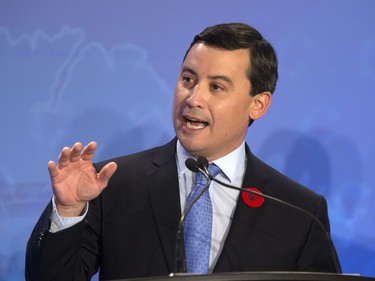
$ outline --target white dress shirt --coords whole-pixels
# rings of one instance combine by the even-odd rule
[[[211,182],[209,189],[213,208],[213,215],[212,234],[209,267],[209,273],[211,273],[221,252],[230,227],[239,193],[239,191],[222,186],[215,182]],[[238,148],[229,154],[212,162],[216,164],[222,170],[225,175],[219,174],[216,178],[221,181],[240,187],[242,183],[244,175],[246,159],[245,146],[244,141]],[[191,157],[178,140],[176,158],[177,163],[179,184],[180,190],[180,199],[182,213],[185,208],[186,199],[194,187],[196,175],[187,168],[185,164],[186,159]]]

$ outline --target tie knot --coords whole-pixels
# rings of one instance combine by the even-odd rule
[[[220,172],[221,174],[221,170],[216,164],[212,163],[210,165],[209,163],[208,170],[209,172],[212,177],[216,177]]]
[[[220,173],[221,173],[221,170],[216,164],[212,163],[210,165],[209,163],[208,170],[209,174],[214,178],[215,177]],[[198,172],[196,175],[196,184],[199,184],[199,186],[204,186],[207,182],[207,180],[205,176],[202,172]]]

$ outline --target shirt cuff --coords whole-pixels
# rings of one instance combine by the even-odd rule
[[[56,207],[55,200],[55,196],[53,196],[52,201],[52,210],[50,218],[51,220],[51,225],[49,231],[49,232],[54,233],[63,230],[72,226],[82,221],[86,215],[88,211],[89,204],[87,202],[84,212],[82,216],[72,217],[63,217],[59,215]]]

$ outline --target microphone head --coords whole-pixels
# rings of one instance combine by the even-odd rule
[[[199,164],[196,160],[192,158],[188,158],[187,160],[186,158],[185,164],[187,168],[193,172],[198,172],[199,170]]]
[[[197,160],[199,167],[203,169],[207,169],[207,168],[209,165],[209,163],[207,159],[203,156],[199,156]]]

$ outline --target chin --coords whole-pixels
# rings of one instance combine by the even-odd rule
[[[179,140],[181,144],[185,149],[188,152],[193,156],[195,156],[197,157],[201,155],[200,152],[202,149],[201,142],[197,141],[191,140],[187,138],[181,137],[183,138],[178,137]]]

